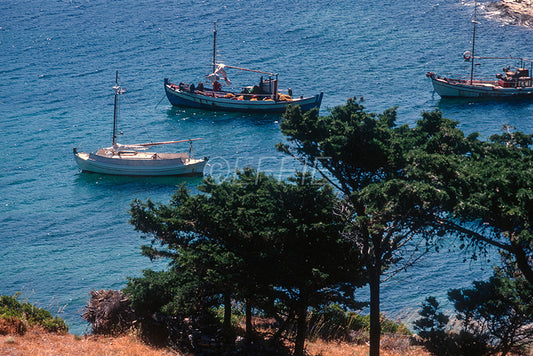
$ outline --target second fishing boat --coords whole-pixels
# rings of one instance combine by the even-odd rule
[[[299,106],[302,111],[306,111],[316,108],[320,108],[323,93],[308,97],[294,97],[291,88],[281,93],[278,87],[279,79],[279,74],[227,65],[216,62],[216,23],[214,30],[212,73],[206,76],[206,85],[202,82],[196,85],[182,82],[178,84],[172,83],[168,78],[164,78],[164,86],[167,97],[172,105],[210,110],[258,113],[283,113],[288,105]],[[262,75],[256,84],[244,86],[236,90],[223,89],[223,84],[229,86],[231,83],[225,69],[231,69],[256,73]]]

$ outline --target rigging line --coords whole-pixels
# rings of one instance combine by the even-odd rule
[[[125,102],[126,100],[130,105],[134,113],[135,117],[140,117],[140,115],[136,108],[129,99],[125,96],[123,96]],[[141,125],[141,126],[145,133],[147,137],[150,142],[154,142],[153,141],[150,134],[146,128],[146,126],[145,125]],[[144,109],[143,109],[148,115],[150,112],[148,110]]]
[[[121,109],[122,95],[117,95],[117,101],[115,111],[116,112],[114,126],[114,130],[113,135],[114,135],[113,139],[113,143],[116,143],[117,136],[120,135],[120,129],[116,133],[116,128],[120,128],[120,125]]]
[[[120,97],[122,98],[129,103],[128,104],[132,109],[133,110],[136,117],[140,117],[139,113],[136,108],[136,107],[129,99],[126,95],[124,95]],[[174,130],[181,135],[187,137],[187,139],[190,139],[191,135],[185,135],[179,128],[172,124],[174,120],[172,120],[170,126],[173,126]],[[145,125],[141,125],[147,137],[150,142],[154,142],[152,138]],[[153,113],[154,112],[150,111],[143,107],[143,112],[152,115]],[[166,97],[166,93],[160,101],[156,106]]]
[[[181,136],[183,136],[187,138],[187,139],[191,139],[192,136],[189,134],[187,134],[181,130],[179,123],[185,120],[185,118],[181,115],[175,115],[168,121],[168,125],[177,133]],[[175,109],[173,106],[170,110],[173,113]]]
[[[163,100],[166,96],[166,95],[165,93],[159,101],[154,108],[155,110],[158,106]]]
[[[137,106],[133,104],[127,96],[128,95],[120,95],[121,99],[124,99],[132,109],[136,117],[140,117],[139,113],[136,108],[137,108]],[[184,134],[177,126],[173,124],[174,120],[171,120],[170,125],[171,126],[173,126],[174,130],[181,135],[186,137],[188,139],[192,138],[190,137],[192,136]],[[144,130],[147,137],[150,142],[154,142],[152,138],[145,125],[141,125],[143,130]],[[143,107],[142,111],[148,114],[153,115],[153,112],[148,110],[147,109]],[[156,106],[165,98],[166,94],[163,97]]]

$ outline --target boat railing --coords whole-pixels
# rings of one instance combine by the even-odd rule
[[[510,83],[517,81],[517,85],[522,86],[522,83],[518,83],[529,79],[530,74],[528,73],[533,73],[533,59],[523,57],[519,57],[507,56],[509,57],[474,56],[473,59],[494,60],[509,60],[520,61],[520,63],[517,67],[511,66],[504,68],[504,71],[508,71],[511,67],[516,69],[512,76],[507,75],[506,81]],[[500,79],[504,79],[499,76],[498,77]],[[526,68],[529,67],[529,70]],[[531,86],[531,84],[528,85]]]
[[[293,101],[292,92],[289,88],[287,95],[277,90],[277,79],[275,80],[271,80],[271,82],[275,83],[274,88],[276,90],[276,94],[265,92],[264,89],[259,86],[252,87],[253,86],[241,88],[241,92],[224,90],[216,90],[211,87],[207,87],[202,83],[197,85],[186,83],[174,84],[167,81],[165,85],[171,90],[193,93],[205,96],[217,98],[224,98],[240,100],[263,100],[284,101]],[[259,92],[250,92],[257,87]],[[265,80],[264,84],[270,82]],[[303,97],[299,98],[303,100]]]
[[[444,77],[443,79],[447,82],[451,84],[456,84],[479,85],[487,85],[512,88],[523,87],[530,87],[533,85],[533,81],[531,77],[505,78],[494,79],[490,78],[478,77],[471,81],[470,78],[448,78]]]
[[[483,56],[474,56],[474,59],[480,59],[499,60],[519,60],[523,62],[529,63],[533,63],[533,59],[531,59],[523,57],[515,57],[511,56],[503,57]]]
[[[470,84],[472,81],[475,85],[475,83],[479,83],[492,84],[496,85],[498,84],[498,80],[490,77],[477,77],[473,79],[473,81],[468,77],[451,78],[445,77],[440,77],[443,79],[447,81],[447,82],[461,84]]]
[[[272,94],[266,93],[258,93],[240,92],[240,93],[222,90],[216,91],[211,88],[204,88],[204,90],[194,90],[194,93],[206,96],[218,98],[238,99],[245,100],[251,100],[255,99],[260,100],[264,100],[268,99],[280,101],[289,101],[293,98],[288,94],[284,94],[278,91],[276,99]]]

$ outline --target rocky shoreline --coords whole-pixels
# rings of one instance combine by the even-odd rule
[[[529,27],[533,27],[533,0],[502,0],[485,5],[488,12],[494,12],[505,21],[511,24],[516,25]]]

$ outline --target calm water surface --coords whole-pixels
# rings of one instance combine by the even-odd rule
[[[74,333],[83,333],[88,328],[79,315],[92,289],[122,289],[128,276],[138,276],[144,268],[159,268],[140,255],[142,240],[129,223],[128,206],[136,198],[166,202],[180,183],[194,189],[201,179],[159,178],[122,178],[80,173],[72,157],[72,147],[89,151],[111,144],[114,72],[118,69],[122,84],[127,90],[121,109],[121,143],[202,137],[194,152],[199,156],[209,156],[211,164],[204,173],[222,178],[231,175],[235,168],[252,166],[284,178],[298,167],[293,161],[277,152],[273,146],[284,139],[279,131],[278,117],[213,113],[172,108],[164,97],[163,78],[197,83],[210,68],[213,20],[218,24],[218,59],[233,65],[279,72],[281,87],[291,87],[295,95],[325,92],[321,114],[355,96],[364,96],[368,110],[378,112],[398,105],[399,123],[415,123],[423,110],[441,109],[446,117],[457,120],[465,132],[479,131],[485,137],[498,132],[504,123],[526,132],[533,132],[531,101],[495,102],[446,101],[433,94],[426,72],[467,75],[469,66],[460,57],[470,47],[472,2],[468,1],[309,1],[150,1],[56,0],[12,1],[0,0],[0,134],[3,142],[0,152],[0,294],[22,293],[23,297],[65,318]],[[487,262],[462,263],[463,255],[450,253],[431,256],[385,284],[382,308],[391,315],[413,311],[428,294],[443,295],[448,288],[469,286],[471,280],[488,276]],[[505,24],[492,17],[482,17],[479,29],[479,54],[501,56],[514,55],[533,56],[533,31]],[[502,69],[498,66],[477,68],[491,74]]]

